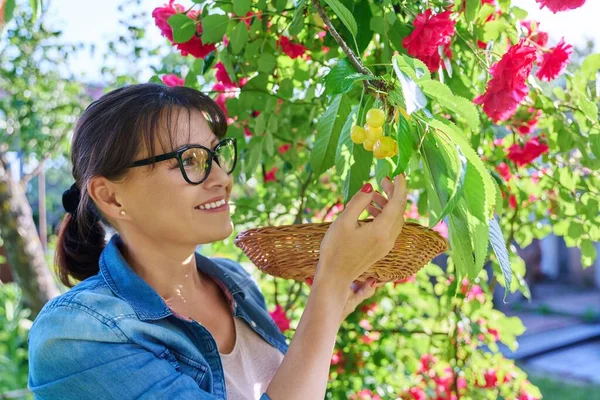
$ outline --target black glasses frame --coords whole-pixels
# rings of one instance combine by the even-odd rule
[[[130,168],[152,164],[152,162],[159,162],[175,158],[178,160],[178,164],[183,177],[187,182],[193,185],[197,185],[203,183],[208,177],[211,171],[213,158],[220,167],[217,157],[217,151],[221,146],[233,143],[234,147],[234,162],[231,171],[226,171],[229,175],[234,171],[237,163],[237,139],[230,137],[222,139],[213,150],[201,145],[186,145],[172,152],[136,161],[127,168]],[[210,156],[208,160],[208,167],[204,177],[200,182],[192,182],[188,177],[183,166],[182,153],[192,148],[200,148],[206,150]]]

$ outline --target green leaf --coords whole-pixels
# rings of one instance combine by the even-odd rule
[[[398,121],[398,126],[396,132],[396,141],[399,149],[396,161],[396,169],[393,174],[395,176],[406,171],[410,159],[416,150],[418,145],[416,132],[411,131],[409,123],[400,113]]]
[[[14,12],[15,6],[15,0],[6,0],[5,4],[4,5],[4,24],[7,24],[12,18]]]
[[[462,193],[466,175],[467,175],[467,158],[461,153],[460,147],[456,146],[457,157],[453,157],[457,160],[455,168],[456,176],[452,191],[448,200],[441,212],[432,222],[430,221],[429,227],[432,228],[436,226],[454,208]]]
[[[355,124],[355,119],[359,108],[358,104],[352,108],[345,122],[341,132],[336,150],[335,161],[336,174],[342,179],[345,179],[351,165],[353,156],[353,143],[350,135],[352,126]]]
[[[388,157],[383,159],[377,159],[375,167],[375,178],[377,183],[380,183],[383,178],[387,176],[390,176],[393,169],[393,166],[391,161]]]
[[[505,288],[504,301],[511,286],[512,276],[512,270],[510,264],[508,252],[499,222],[496,217],[489,221],[489,232],[490,236],[489,238],[491,246],[495,254],[502,271],[505,282]]]
[[[480,118],[479,113],[475,105],[467,99],[453,94],[449,87],[438,81],[432,80],[426,80],[428,81],[419,82],[419,85],[425,94],[438,102],[442,106],[459,115],[468,125],[474,132],[478,133],[480,129]]]
[[[276,0],[276,8],[278,12],[282,12],[285,8],[287,4],[287,0]]]
[[[353,151],[354,161],[346,178],[344,181],[343,189],[344,197],[344,201],[346,204],[357,191],[363,186],[365,182],[369,180],[371,167],[373,160],[373,153],[364,149],[362,145],[357,145],[353,144]]]
[[[585,268],[592,266],[597,256],[597,252],[593,242],[587,239],[582,240],[580,245],[582,266]]]
[[[581,69],[581,73],[583,77],[586,81],[592,79],[596,74],[596,72],[600,70],[600,53],[594,53],[596,54],[591,54],[586,57],[582,64]]]
[[[191,18],[186,15],[181,13],[178,13],[173,15],[168,18],[167,23],[172,27],[173,35],[173,39],[174,43],[184,43],[188,41],[193,37],[196,32],[196,22]]]
[[[416,81],[423,81],[431,79],[430,72],[426,65],[422,61],[415,58],[412,58],[404,54],[400,55],[395,55],[393,58],[393,64],[412,79]]]
[[[260,57],[258,61],[258,69],[260,72],[264,72],[268,74],[272,72],[275,67],[277,63],[276,57],[273,54],[269,53],[263,53]]]
[[[400,81],[406,107],[406,111],[409,115],[423,108],[427,105],[427,99],[421,90],[413,80],[400,69],[397,61],[399,57],[394,55],[393,62],[394,70]]]
[[[596,131],[592,133],[589,135],[591,151],[597,159],[600,159],[600,131]]]
[[[248,144],[247,152],[249,152],[248,156],[243,158],[248,160],[246,166],[245,171],[248,178],[252,176],[262,157],[263,138],[261,137],[253,136]]]
[[[227,31],[227,26],[229,22],[229,17],[226,15],[216,14],[208,15],[202,19],[202,26],[203,30],[202,35],[202,42],[206,44],[209,43],[214,43],[222,41],[224,36]]]
[[[349,99],[343,95],[336,95],[317,123],[317,132],[314,145],[310,157],[310,164],[312,169],[315,173],[315,179],[328,169],[334,165],[336,150],[342,128],[350,111]]]
[[[355,81],[374,78],[372,77],[374,76],[357,73],[354,68],[348,60],[349,59],[344,58],[337,63],[330,71],[325,78],[326,94],[339,94],[349,92]]]
[[[265,113],[262,113],[255,118],[254,133],[257,136],[262,136],[266,129]]]
[[[292,20],[289,27],[288,26],[288,31],[291,36],[294,36],[298,34],[302,31],[304,24],[304,12],[306,8],[307,4],[306,5],[306,0],[300,0],[296,5]]]
[[[479,271],[475,266],[475,261],[473,257],[472,238],[467,222],[468,218],[466,208],[463,201],[459,201],[456,207],[448,217],[448,233],[451,249],[451,255],[457,270],[458,280],[462,277],[466,276],[472,279],[478,275]]]
[[[502,32],[506,29],[507,25],[503,20],[491,20],[493,21],[486,22],[484,26],[484,32],[483,36],[482,41],[486,43],[492,40],[496,41],[499,37]]]
[[[356,38],[358,31],[358,29],[356,21],[348,9],[338,0],[324,0],[332,9],[334,12],[354,37]]]
[[[589,120],[593,122],[598,122],[598,108],[597,104],[596,104],[591,101],[582,93],[579,98],[579,105],[581,109]]]
[[[236,0],[234,1],[233,2],[233,9],[234,13],[238,16],[244,16],[250,11],[251,5],[251,0]]]
[[[273,135],[270,130],[267,130],[267,131],[264,137],[264,145],[266,146],[266,150],[269,157],[273,157],[275,153],[274,142]],[[273,116],[272,114],[271,119],[276,118],[274,114]]]
[[[481,4],[481,0],[466,0],[466,5],[465,16],[468,22],[470,22],[474,21],[479,11]]]
[[[243,21],[239,21],[234,28],[231,34],[231,48],[233,54],[239,54],[243,49],[247,42],[248,38],[248,33],[246,25]]]

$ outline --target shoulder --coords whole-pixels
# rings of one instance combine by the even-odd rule
[[[28,342],[32,341],[32,346],[48,339],[66,337],[72,338],[93,339],[101,341],[128,341],[117,326],[116,321],[124,317],[134,317],[135,313],[128,303],[115,296],[100,275],[86,279],[64,293],[52,299],[46,303],[34,320],[29,333]]]

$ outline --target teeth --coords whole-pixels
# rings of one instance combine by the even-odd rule
[[[196,208],[203,209],[210,209],[219,207],[225,204],[226,203],[224,199],[219,201],[205,204],[199,206]]]

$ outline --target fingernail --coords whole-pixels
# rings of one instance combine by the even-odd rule
[[[370,183],[366,183],[361,189],[362,192],[367,193],[371,193],[373,189],[372,185]]]
[[[372,280],[372,282],[370,284],[371,287],[374,287],[376,285],[376,281],[374,280]]]
[[[309,278],[311,277],[307,278],[306,277],[305,282],[310,286],[312,286],[313,282],[313,278]]]
[[[392,179],[388,176],[384,177],[389,181],[392,182]]]

